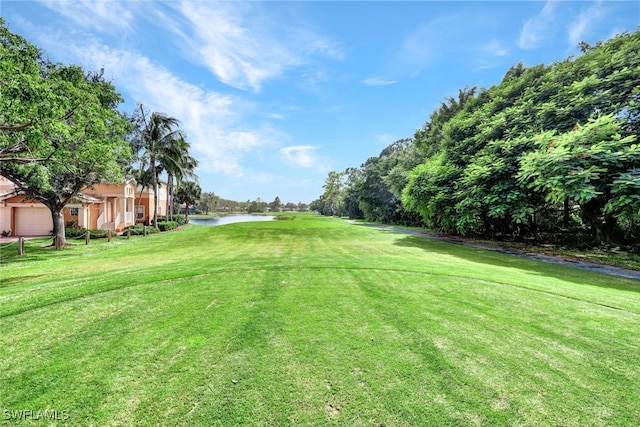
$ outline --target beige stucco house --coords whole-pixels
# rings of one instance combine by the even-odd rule
[[[149,212],[153,212],[153,190],[136,191],[136,182],[132,180],[127,180],[120,184],[98,184],[77,195],[63,210],[65,223],[72,223],[79,228],[111,230],[115,232],[121,232],[126,227],[136,223],[149,221]],[[53,222],[50,211],[47,207],[18,193],[14,185],[4,177],[0,176],[0,231],[11,236],[39,236],[52,234]],[[165,215],[163,208],[166,204],[166,187],[163,183],[160,188],[159,195],[159,215]]]

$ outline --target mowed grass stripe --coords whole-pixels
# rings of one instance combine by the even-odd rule
[[[239,424],[262,425],[631,425],[640,423],[635,407],[640,394],[638,316],[606,305],[638,310],[638,283],[529,262],[437,242],[407,241],[401,236],[322,218],[303,217],[298,220],[214,228],[190,227],[180,232],[131,240],[122,244],[69,248],[53,263],[57,253],[49,251],[44,258],[3,263],[3,278],[26,279],[0,289],[0,311],[33,302],[32,309],[0,318],[0,383],[2,408],[53,408],[69,410],[75,425],[230,425]],[[86,265],[87,260],[100,264],[95,276]],[[48,292],[55,295],[56,304],[47,304]]]

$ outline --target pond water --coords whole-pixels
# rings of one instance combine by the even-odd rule
[[[212,226],[216,226],[229,224],[243,222],[248,222],[269,221],[274,219],[274,216],[254,215],[230,215],[216,218],[198,219],[191,219],[188,221],[192,224]]]

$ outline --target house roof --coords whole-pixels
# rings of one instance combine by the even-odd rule
[[[104,203],[104,199],[92,196],[82,193],[78,193],[77,195],[72,198],[83,203]]]
[[[16,196],[20,194],[16,193],[17,192],[11,192],[9,193],[8,193],[0,195],[0,202],[1,202]]]

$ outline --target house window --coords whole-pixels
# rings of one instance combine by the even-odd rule
[[[144,206],[136,206],[136,219],[144,219],[144,215],[145,209],[144,211]]]
[[[70,215],[73,216],[78,216],[78,208],[76,207],[71,207],[70,210]]]

